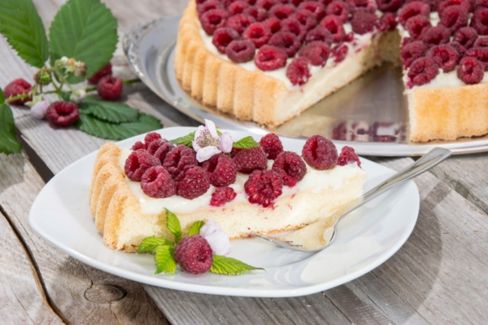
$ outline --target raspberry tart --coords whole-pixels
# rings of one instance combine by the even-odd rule
[[[228,236],[233,239],[300,228],[320,218],[326,218],[362,196],[365,173],[360,166],[360,160],[352,148],[344,147],[339,152],[331,141],[320,136],[313,136],[306,141],[301,152],[288,151],[274,134],[264,136],[259,143],[249,136],[235,142],[227,133],[216,132],[212,123],[207,121],[207,126],[198,128],[196,133],[170,141],[162,138],[158,133],[147,134],[144,141],[136,142],[131,149],[124,149],[113,143],[107,143],[100,148],[94,168],[90,197],[90,207],[97,227],[107,245],[114,249],[134,251],[143,238],[151,236],[168,236],[166,225],[166,210],[177,214],[183,229],[198,220],[211,221],[219,225]]]
[[[324,0],[318,1],[284,0],[190,0],[180,22],[177,39],[175,61],[176,75],[182,86],[191,96],[208,106],[243,120],[251,120],[271,128],[275,127],[287,121],[372,68],[386,61],[401,65],[408,107],[411,141],[452,140],[459,138],[488,134],[488,93],[486,71],[488,67],[488,2],[483,0],[419,0]]]

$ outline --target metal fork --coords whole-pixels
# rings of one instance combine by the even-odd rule
[[[448,149],[440,148],[434,148],[411,165],[405,169],[395,174],[372,188],[363,195],[362,200],[355,203],[342,213],[336,216],[318,220],[298,230],[272,236],[256,235],[257,237],[271,242],[281,247],[297,250],[311,252],[319,251],[327,247],[331,243],[336,231],[336,227],[340,220],[366,203],[388,190],[397,185],[413,178],[421,174],[440,163],[452,154]]]

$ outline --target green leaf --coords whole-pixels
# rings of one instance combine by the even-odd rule
[[[254,270],[262,269],[263,268],[258,268],[247,264],[234,258],[223,256],[217,255],[213,255],[213,262],[211,267],[209,271],[216,274],[227,275],[237,275]]]
[[[176,215],[172,212],[166,208],[167,226],[168,230],[174,235],[176,243],[177,242],[181,239],[182,232],[181,234],[181,226],[179,220]]]
[[[196,221],[191,224],[187,233],[187,236],[191,236],[199,234],[200,232],[201,227],[205,224],[204,221],[200,220],[198,221]]]
[[[164,245],[167,245],[172,244],[163,238],[159,237],[151,236],[152,237],[147,237],[143,239],[138,247],[137,252],[140,253],[147,253],[154,254],[155,250],[156,247]]]
[[[60,9],[54,18],[49,30],[49,36],[51,43],[51,63],[64,56],[85,62],[87,66],[87,77],[90,77],[106,64],[111,58],[116,48],[117,40],[117,21],[109,9],[98,0],[69,0]]]
[[[99,100],[93,97],[86,97],[80,104],[80,109],[85,110],[85,113],[90,114],[102,120],[114,123],[130,122],[134,122],[138,120],[139,115],[138,111],[131,107],[125,104],[117,102],[112,102]]]
[[[241,139],[236,142],[234,142],[233,146],[234,148],[243,149],[247,149],[257,147],[260,145],[254,140],[254,138],[250,136],[247,136]]]
[[[2,0],[0,7],[0,33],[4,35],[9,43],[12,47],[24,61],[31,65],[39,68],[43,66],[48,58],[49,48],[48,42],[43,24],[39,15],[34,5],[31,0]]]
[[[173,139],[171,142],[178,145],[184,145],[190,147],[192,146],[192,144],[195,134],[195,132],[192,132],[184,136]]]
[[[122,140],[139,134],[148,132],[156,129],[160,129],[162,126],[158,119],[145,114],[139,114],[138,120],[135,122],[119,123],[121,124],[112,123],[98,119],[90,114],[85,114],[82,109],[80,112],[80,120],[78,124],[79,129],[88,134],[98,137],[111,140]]]
[[[5,103],[5,99],[3,90],[0,88],[0,104],[4,104]]]
[[[155,249],[155,256],[154,256],[156,267],[156,275],[162,272],[169,273],[175,273],[176,269],[176,262],[174,259],[172,252],[173,248],[169,245],[165,245],[161,246],[157,246]]]
[[[0,153],[11,154],[20,152],[21,148],[21,145],[16,136],[14,120],[12,112],[9,106],[3,103],[4,104],[0,104]],[[1,92],[1,96],[3,99],[3,92]]]

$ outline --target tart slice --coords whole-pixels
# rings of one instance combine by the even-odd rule
[[[178,215],[183,230],[197,220],[214,221],[232,239],[244,238],[258,234],[264,234],[297,229],[320,218],[326,218],[361,197],[366,174],[360,167],[360,161],[352,148],[344,147],[339,154],[332,142],[320,136],[314,136],[308,139],[300,153],[286,151],[277,135],[267,134],[257,143],[250,136],[234,142],[227,133],[217,132],[212,123],[207,121],[208,125],[185,137],[168,141],[156,133],[147,134],[144,142],[138,142],[130,149],[124,149],[113,143],[107,143],[100,148],[94,168],[90,197],[90,206],[97,228],[107,245],[114,249],[134,251],[144,237],[168,235],[166,227],[166,210]]]

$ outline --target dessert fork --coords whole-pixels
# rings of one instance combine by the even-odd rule
[[[342,213],[336,215],[336,216],[325,219],[320,219],[298,230],[271,236],[259,235],[255,236],[268,241],[269,241],[281,247],[302,251],[315,252],[322,250],[330,245],[333,239],[336,231],[336,227],[340,220],[366,203],[388,190],[397,185],[415,177],[435,166],[450,156],[451,152],[447,149],[441,148],[434,148],[411,165],[403,170],[395,174],[372,188],[363,195],[362,200],[355,202]]]

